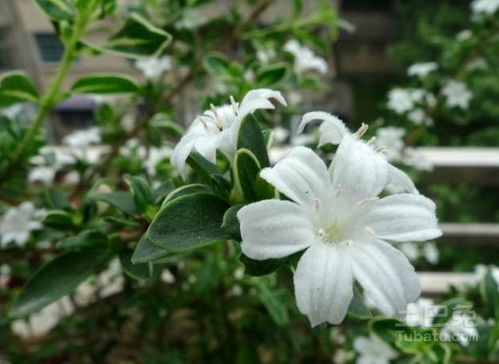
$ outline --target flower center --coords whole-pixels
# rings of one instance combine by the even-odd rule
[[[323,242],[327,244],[331,244],[340,242],[340,232],[338,227],[337,224],[333,224],[325,229],[321,227],[318,231],[318,234],[320,238]]]

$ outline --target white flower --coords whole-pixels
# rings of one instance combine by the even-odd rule
[[[403,138],[405,135],[405,129],[398,127],[385,127],[377,129],[375,142],[378,146],[386,148],[386,154],[389,161],[399,160],[401,158],[401,154],[404,147],[405,146]]]
[[[387,107],[397,113],[402,114],[410,110],[414,107],[414,101],[409,90],[400,88],[396,88],[389,91],[388,96],[388,102]]]
[[[172,60],[170,56],[165,56],[161,57],[152,57],[148,58],[140,59],[135,62],[135,67],[140,70],[141,70],[144,75],[147,79],[156,79],[161,76],[164,72],[172,69]]]
[[[353,352],[347,351],[341,348],[338,348],[334,354],[333,359],[333,363],[338,364],[343,364],[349,362],[354,356]]]
[[[451,318],[440,331],[440,339],[444,341],[450,341],[454,340],[459,342],[463,346],[467,346],[469,342],[478,338],[478,332],[475,324],[473,320],[474,312],[469,312],[454,311]]]
[[[195,29],[200,27],[208,22],[210,20],[204,15],[207,12],[202,10],[204,9],[189,8],[183,11],[182,16],[175,24],[175,28],[180,29]]]
[[[416,76],[420,78],[424,78],[430,73],[438,69],[438,64],[434,62],[426,62],[422,63],[417,63],[410,66],[407,71],[408,76]]]
[[[422,153],[415,148],[407,148],[404,150],[404,154],[402,158],[402,162],[407,165],[412,167],[420,171],[431,171],[433,168],[431,161],[426,158]]]
[[[18,336],[24,339],[26,339],[43,336],[55,327],[62,318],[70,314],[75,310],[70,300],[67,296],[49,305],[40,311],[30,316],[27,320],[21,319],[16,320],[11,323],[11,331]]]
[[[56,171],[54,167],[48,166],[38,166],[31,169],[28,175],[28,181],[32,182],[32,183],[36,182],[40,182],[44,184],[49,184],[53,182],[55,175]]]
[[[286,102],[280,92],[268,89],[256,89],[248,92],[244,97],[240,104],[236,103],[232,98],[232,105],[225,105],[206,111],[195,119],[185,134],[173,150],[172,159],[172,165],[176,167],[180,174],[185,178],[186,172],[186,160],[191,152],[195,151],[211,162],[216,163],[216,151],[220,150],[229,157],[233,156],[236,150],[237,139],[240,125],[244,118],[258,109],[274,109],[275,107],[269,99],[274,99],[286,106]]]
[[[38,221],[36,221],[37,211],[31,202],[23,202],[17,207],[11,207],[0,220],[0,239],[1,237],[0,245],[6,246],[5,245],[10,242],[14,242],[20,246],[24,245],[28,240],[30,236],[30,232],[34,230],[38,230],[42,228],[42,224]]]
[[[256,55],[257,59],[263,64],[267,64],[271,62],[271,60],[275,58],[276,57],[276,53],[274,48],[257,48]]]
[[[439,307],[435,305],[433,299],[420,298],[415,302],[409,303],[406,309],[406,314],[405,321],[409,326],[430,327],[432,326],[432,322],[439,309]]]
[[[358,364],[386,364],[398,356],[396,351],[395,351],[388,345],[376,336],[372,334],[368,337],[361,336],[357,337],[354,341],[354,348],[359,355],[356,362]]]
[[[460,31],[456,36],[456,40],[460,42],[466,41],[467,40],[471,38],[473,34],[471,30],[467,29]]]
[[[432,264],[437,264],[439,259],[439,252],[435,242],[428,242],[423,245],[423,255],[426,260],[427,261]]]
[[[320,57],[316,56],[311,49],[302,45],[296,40],[288,40],[284,46],[284,50],[290,53],[294,56],[294,64],[296,71],[300,73],[308,71],[317,71],[324,74],[328,72],[328,65],[325,59]]]
[[[64,180],[67,184],[74,185],[78,184],[80,181],[80,175],[78,171],[74,170],[72,171],[71,171],[64,176]]]
[[[433,124],[433,120],[428,116],[424,110],[420,108],[416,108],[408,113],[407,116],[408,119],[415,124],[418,125],[424,124],[425,125],[431,125]]]
[[[446,97],[446,101],[449,107],[459,107],[463,109],[467,108],[472,98],[472,94],[470,90],[461,82],[453,80],[448,80],[443,87],[441,91],[444,96]]]
[[[304,114],[297,131],[299,133],[303,132],[306,125],[315,120],[320,120],[321,124],[319,128],[320,137],[319,142],[319,147],[329,143],[335,145],[340,143],[344,137],[352,134],[342,121],[337,117],[328,113],[320,111],[315,111]],[[388,185],[385,187],[391,192],[404,192],[417,193],[417,190],[412,181],[405,172],[389,164],[388,167]],[[367,129],[367,125],[364,124],[357,132],[363,134]]]
[[[175,282],[176,281],[175,277],[171,272],[169,269],[164,269],[162,272],[161,277],[161,281],[165,282],[163,283],[171,284]]]
[[[488,266],[481,264],[479,264],[475,266],[475,279],[477,284],[479,284],[484,278],[488,268],[489,268]],[[491,266],[490,269],[491,269],[491,273],[492,277],[495,281],[498,286],[498,292],[499,290],[499,267],[495,266]]]
[[[484,14],[491,15],[495,13],[499,7],[499,0],[474,0],[471,4],[471,8],[473,13],[476,14]]]
[[[87,129],[81,130],[77,130],[68,135],[63,138],[63,143],[72,147],[87,147],[92,144],[100,143],[101,140],[100,129],[99,127],[92,127]]]
[[[280,126],[276,126],[273,130],[273,138],[279,143],[284,143],[289,136],[289,130],[285,128]]]
[[[159,148],[150,148],[149,153],[147,157],[144,162],[148,175],[156,175],[156,168],[157,164],[167,158],[171,158],[172,152],[170,148],[163,147]]]
[[[6,288],[7,285],[10,280],[11,273],[11,269],[9,265],[5,264],[4,264],[0,266],[0,289]]]
[[[123,274],[120,263],[118,259],[113,259],[109,264],[106,270],[100,273],[97,277],[97,282],[99,289],[100,297],[103,298],[113,295],[122,291],[124,286],[124,281]]]
[[[419,296],[420,290],[418,278],[408,260],[401,252],[390,245],[387,241],[414,241],[425,240],[442,235],[437,226],[434,202],[420,195],[407,193],[378,198],[388,183],[388,164],[384,156],[375,152],[365,143],[352,136],[344,136],[329,170],[321,159],[310,148],[296,147],[272,168],[263,169],[259,175],[291,200],[265,200],[247,205],[238,211],[242,240],[241,247],[244,254],[250,258],[260,260],[285,257],[300,251],[305,250],[298,263],[294,276],[295,294],[299,310],[308,316],[313,327],[326,321],[337,325],[345,318],[353,293],[352,288],[355,279],[363,288],[365,293],[386,316],[393,316]]]
[[[405,254],[410,261],[415,261],[419,258],[419,253],[417,245],[412,242],[405,242],[398,245],[401,251]]]

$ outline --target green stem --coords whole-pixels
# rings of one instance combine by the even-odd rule
[[[16,149],[9,164],[0,175],[0,184],[6,181],[10,176],[13,171],[23,160],[26,150],[33,140],[49,114],[58,100],[60,93],[60,89],[67,76],[73,62],[76,57],[76,47],[85,30],[89,18],[84,16],[79,16],[76,21],[75,25],[75,29],[65,48],[61,64],[56,74],[54,79],[45,93],[40,100],[38,112],[33,122]]]

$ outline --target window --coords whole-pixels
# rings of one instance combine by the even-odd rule
[[[48,33],[39,33],[34,35],[42,61],[45,62],[59,62],[61,59],[64,51],[63,46],[56,34]]]

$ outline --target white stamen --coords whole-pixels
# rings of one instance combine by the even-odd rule
[[[349,239],[348,239],[346,240],[345,240],[341,242],[340,241],[340,245],[344,247],[348,247],[352,245],[353,244],[353,240]]]
[[[315,212],[318,212],[320,208],[320,200],[316,198],[314,200],[314,206]]]
[[[215,119],[215,122],[218,129],[221,130],[223,129],[223,126],[219,118],[219,116],[217,112],[216,107],[212,104],[210,104],[210,107]]]
[[[368,129],[368,125],[364,123],[362,123],[360,127],[354,134],[356,136],[360,139],[361,138],[362,138],[367,131]]]
[[[385,153],[389,151],[389,149],[385,146],[380,146],[376,148],[375,147],[374,152],[381,153]]]
[[[238,110],[238,106],[233,96],[231,94],[230,99],[230,100],[233,110],[234,114],[236,114],[237,116]]]
[[[378,200],[380,198],[378,197],[368,197],[370,198],[366,198],[361,200],[357,203],[357,206],[362,206],[374,201]]]

